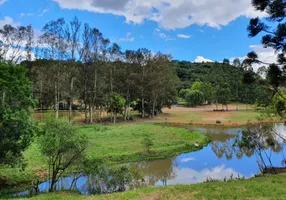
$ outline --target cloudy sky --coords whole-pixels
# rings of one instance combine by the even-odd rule
[[[246,28],[250,18],[258,16],[262,17],[266,14],[255,11],[252,7],[249,0],[136,0],[30,0],[0,0],[0,27],[7,23],[17,25],[26,25],[31,24],[39,32],[46,22],[62,17],[69,21],[76,15],[81,21],[89,23],[92,27],[96,27],[102,32],[104,36],[119,44],[123,50],[128,49],[136,49],[143,47],[150,49],[154,52],[161,51],[172,55],[174,59],[200,62],[203,61],[220,61],[224,58],[232,59],[236,57],[243,58],[250,50],[256,50],[259,55],[261,60],[271,62],[275,61],[274,52],[270,49],[265,49],[260,46],[260,38],[248,38]]]

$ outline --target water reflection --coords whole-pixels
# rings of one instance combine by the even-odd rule
[[[174,157],[172,158],[167,158],[167,159],[144,162],[132,164],[132,166],[136,168],[139,173],[139,177],[143,177],[144,181],[141,182],[141,184],[137,182],[138,183],[134,183],[134,188],[143,187],[148,187],[153,186],[159,183],[161,183],[159,184],[165,186],[169,183],[166,182],[171,179],[176,179],[177,175],[175,171],[176,168],[180,166],[176,163],[176,158]]]
[[[149,182],[151,186],[160,186],[178,184],[189,184],[202,182],[209,178],[216,179],[227,179],[231,177],[251,177],[260,172],[256,162],[258,159],[256,155],[251,150],[237,148],[233,145],[237,136],[241,134],[243,128],[230,128],[220,127],[206,128],[187,126],[186,128],[193,130],[197,130],[206,133],[213,141],[206,147],[200,151],[183,154],[174,158],[137,164],[137,168],[147,177],[152,177],[152,181]],[[273,165],[277,166],[281,166],[281,162],[283,158],[282,154],[278,152],[272,152],[271,157]],[[286,130],[285,126],[281,124],[278,124],[273,127],[279,134],[286,136]]]

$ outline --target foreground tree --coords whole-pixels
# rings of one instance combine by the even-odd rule
[[[39,138],[40,149],[42,154],[46,156],[49,168],[49,172],[51,172],[51,177],[49,177],[51,181],[49,191],[51,192],[56,189],[56,184],[66,170],[79,162],[82,162],[84,158],[84,153],[87,146],[87,138],[85,135],[79,134],[70,122],[60,119],[56,119],[50,116],[46,121],[42,128],[43,132]]]
[[[8,164],[12,164],[22,158],[22,152],[27,148],[31,141],[35,128],[33,121],[31,118],[31,110],[35,105],[35,101],[31,97],[32,92],[31,88],[31,84],[26,76],[26,71],[24,67],[19,65],[17,66],[13,66],[10,64],[0,63],[0,96],[1,94],[0,103],[0,163]]]
[[[265,48],[269,47],[275,49],[278,54],[277,59],[277,63],[266,63],[260,60],[255,52],[249,52],[247,60],[246,58],[245,63],[249,65],[256,63],[261,64],[270,65],[268,71],[267,76],[269,81],[272,86],[273,94],[279,93],[279,86],[285,86],[285,68],[286,60],[285,56],[286,44],[286,24],[284,20],[286,16],[285,9],[286,8],[285,1],[279,0],[252,0],[252,4],[255,8],[257,10],[265,12],[269,15],[266,22],[263,19],[263,21],[257,17],[250,20],[250,23],[248,27],[249,37],[254,37],[261,33],[265,33],[261,40],[262,44]]]

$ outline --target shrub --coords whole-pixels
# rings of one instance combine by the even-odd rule
[[[187,106],[193,107],[195,106],[202,105],[203,103],[203,94],[202,92],[197,90],[192,90],[194,91],[190,91],[186,94],[186,98]]]
[[[143,146],[146,151],[150,151],[150,149],[154,144],[152,140],[151,141],[150,137],[146,137],[141,141],[143,142],[141,142]]]

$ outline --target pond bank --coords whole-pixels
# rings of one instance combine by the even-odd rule
[[[285,189],[286,179],[286,174],[278,174],[280,175],[265,176],[253,178],[245,180],[236,180],[225,182],[213,182],[189,185],[181,185],[164,187],[141,189],[134,191],[104,195],[89,196],[76,194],[77,193],[61,192],[41,195],[30,198],[32,200],[48,200],[52,199],[63,200],[67,199],[72,200],[84,199],[93,200],[105,199],[106,200],[121,200],[132,199],[141,200],[150,199],[148,200],[162,199],[166,200],[171,199],[190,200],[189,199],[245,199],[286,199],[286,193]]]
[[[280,120],[265,120],[261,121],[245,121],[233,123],[231,122],[222,122],[218,123],[214,122],[183,122],[179,121],[165,122],[165,124],[170,125],[193,125],[198,126],[215,127],[243,127],[247,125],[253,125],[261,123],[284,123],[284,121]]]

